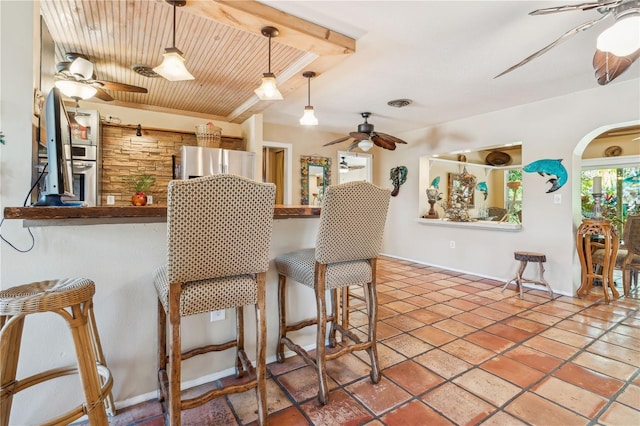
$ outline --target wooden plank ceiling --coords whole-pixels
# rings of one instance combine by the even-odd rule
[[[133,71],[131,66],[140,65],[152,68],[161,63],[164,49],[172,46],[173,30],[173,6],[162,0],[41,0],[41,13],[56,45],[56,62],[64,61],[66,52],[77,52],[85,55],[93,62],[96,79],[128,84],[148,88],[147,94],[108,90],[115,104],[128,107],[200,114],[231,122],[240,122],[269,106],[269,101],[260,101],[253,92],[258,86],[263,73],[268,71],[268,39],[259,33],[262,27],[268,25],[277,27],[281,34],[272,40],[271,71],[276,74],[281,92],[284,96],[307,82],[301,75],[304,70],[313,70],[320,75],[355,51],[354,40],[254,1],[188,1],[185,7],[177,7],[175,45],[183,52],[188,70],[196,77],[192,81],[170,82],[161,77],[145,77]]]

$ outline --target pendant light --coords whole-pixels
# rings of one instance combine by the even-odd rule
[[[271,38],[279,36],[279,32],[277,28],[269,26],[265,26],[260,30],[262,35],[269,38],[268,63],[268,73],[263,73],[262,84],[254,91],[260,100],[282,100],[283,98],[277,87],[277,82],[275,76],[271,71]]]
[[[310,82],[311,78],[315,77],[316,73],[312,71],[307,71],[302,74],[308,81],[308,102],[304,109],[304,113],[302,117],[301,117],[299,121],[301,125],[305,125],[309,126],[318,125],[318,120],[315,116],[313,107],[310,102]]]
[[[181,51],[175,47],[176,17],[176,6],[183,6],[186,4],[186,0],[166,0],[166,2],[173,5],[173,40],[172,47],[169,48],[165,48],[165,52],[163,55],[163,62],[152,70],[169,81],[176,81],[193,80],[194,76],[186,69],[185,60]]]

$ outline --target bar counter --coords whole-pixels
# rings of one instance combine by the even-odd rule
[[[25,221],[24,226],[50,226],[116,223],[142,223],[165,222],[167,217],[167,207],[160,205],[153,205],[149,206],[108,206],[86,207],[5,207],[4,212],[4,219],[20,219]],[[274,212],[274,219],[303,218],[311,218],[320,216],[320,207],[299,205],[275,205]]]

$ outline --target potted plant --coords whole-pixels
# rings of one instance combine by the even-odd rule
[[[132,197],[132,204],[135,206],[143,206],[147,204],[147,197],[146,193],[155,183],[155,177],[148,175],[143,175],[139,176],[126,176],[124,180],[134,193]]]

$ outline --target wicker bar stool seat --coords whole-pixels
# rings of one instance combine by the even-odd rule
[[[13,396],[19,392],[38,384],[63,376],[79,373],[83,388],[85,400],[82,404],[47,422],[52,425],[65,425],[86,415],[92,425],[108,425],[107,410],[111,416],[116,413],[111,392],[113,380],[104,358],[93,311],[94,282],[85,278],[74,278],[42,281],[13,287],[0,292],[0,425],[5,426],[9,424]],[[22,333],[26,315],[50,312],[60,315],[67,323],[73,338],[77,360],[77,366],[50,369],[28,377],[16,379]]]

